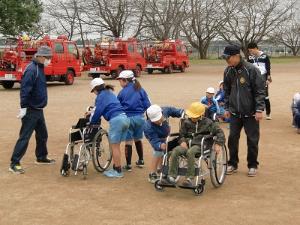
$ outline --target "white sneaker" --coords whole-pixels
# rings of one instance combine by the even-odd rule
[[[271,115],[266,115],[266,120],[272,120],[272,119]]]

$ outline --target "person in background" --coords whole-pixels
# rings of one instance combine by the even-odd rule
[[[252,42],[248,44],[248,50],[250,54],[248,60],[251,63],[259,69],[263,78],[265,82],[266,97],[265,97],[266,117],[267,121],[272,119],[271,114],[271,106],[269,96],[269,86],[272,81],[271,74],[270,69],[271,71],[271,65],[269,57],[262,51],[258,48],[257,44],[258,43]]]
[[[291,108],[292,108],[292,113],[293,123],[292,125],[297,129],[297,133],[300,134],[300,92],[299,92],[294,95]]]

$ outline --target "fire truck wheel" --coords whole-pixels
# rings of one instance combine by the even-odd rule
[[[172,66],[167,66],[169,67],[165,67],[164,72],[164,73],[171,74],[173,71]]]
[[[111,72],[111,76],[114,80],[115,79],[118,77],[118,71],[115,70]]]
[[[153,73],[153,69],[147,69],[148,74],[152,74]]]
[[[65,81],[64,81],[66,85],[72,85],[74,82],[74,72],[72,70],[68,70],[65,76]]]
[[[3,80],[2,85],[5,89],[10,89],[14,86],[14,82],[12,81],[4,81]]]
[[[180,66],[180,70],[181,72],[185,72],[185,69],[186,67],[184,63]]]
[[[140,77],[141,75],[141,67],[138,65],[137,65],[134,72],[135,77]]]

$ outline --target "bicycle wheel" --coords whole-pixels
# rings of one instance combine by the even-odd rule
[[[94,167],[98,172],[102,172],[106,170],[110,165],[112,158],[112,154],[111,147],[109,143],[108,134],[105,130],[101,129],[100,129],[95,136],[93,140],[91,152],[92,152],[92,159]]]
[[[210,175],[211,181],[214,187],[220,187],[224,182],[226,176],[227,164],[227,150],[225,144],[223,147],[222,145],[222,150],[220,153],[216,154],[216,153],[213,146],[210,155]]]

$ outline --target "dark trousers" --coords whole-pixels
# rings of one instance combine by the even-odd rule
[[[48,156],[46,143],[47,144],[48,135],[44,117],[43,110],[39,110],[27,109],[27,113],[22,119],[22,124],[18,139],[13,152],[11,159],[11,166],[13,166],[20,163],[20,161],[26,152],[30,138],[34,130],[35,131],[36,145],[35,153],[37,159],[42,159]]]
[[[265,102],[266,110],[266,114],[269,115],[270,115],[271,111],[271,107],[269,97],[268,85],[266,88],[266,96],[264,100]]]
[[[245,131],[247,138],[247,143],[248,149],[247,156],[248,168],[257,168],[258,163],[257,159],[258,155],[258,150],[259,134],[260,136],[259,129],[259,122],[255,120],[255,117],[244,117],[240,118],[232,116],[231,118],[230,125],[230,132],[228,140],[228,146],[230,155],[230,159],[228,162],[228,164],[233,166],[237,168],[238,167],[239,157],[238,158],[239,145],[240,133],[243,126]]]
[[[299,130],[300,128],[300,113],[295,113],[294,116],[294,124]]]

